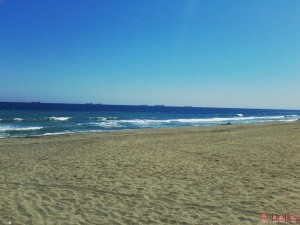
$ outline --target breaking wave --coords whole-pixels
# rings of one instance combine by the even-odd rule
[[[15,118],[12,120],[19,122],[23,121],[25,119],[19,118]]]
[[[53,117],[47,117],[46,119],[53,121],[67,121],[73,118],[71,117],[57,117],[51,116]]]
[[[106,121],[109,120],[118,120],[118,117],[89,117],[89,120]]]
[[[297,120],[296,115],[293,119],[289,116],[260,116],[262,117],[252,116],[246,117],[242,116],[232,117],[225,117],[203,118],[177,119],[156,120],[154,119],[141,119],[123,120],[105,121],[98,123],[89,123],[92,125],[99,126],[105,128],[116,128],[125,127],[123,128],[132,127],[140,128],[147,127],[157,127],[176,126],[193,125],[214,124],[218,124],[226,122],[244,123],[261,122],[284,121],[293,121]]]
[[[38,135],[34,135],[37,136],[51,136],[56,135],[71,134],[75,132],[70,131],[66,131],[64,132],[60,132],[46,133]]]
[[[2,126],[1,128],[0,126],[0,130],[1,132],[10,131],[26,131],[39,130],[45,128],[43,127],[20,127],[6,126]]]
[[[288,112],[284,113],[281,111],[277,114],[273,111],[269,114],[260,111],[256,114],[251,111],[237,111],[221,113],[215,112],[210,112],[190,114],[183,114],[175,111],[171,113],[151,112],[152,113],[134,112],[113,112],[109,113],[95,112],[75,112],[58,112],[54,111],[48,112],[36,112],[24,113],[23,112],[13,114],[7,113],[0,114],[0,138],[37,136],[45,136],[78,133],[95,132],[119,130],[147,128],[161,128],[187,126],[209,126],[223,124],[245,124],[265,122],[277,122],[281,121],[290,122],[298,120],[300,113],[296,112]]]

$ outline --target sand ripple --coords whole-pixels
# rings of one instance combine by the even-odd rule
[[[132,131],[51,137],[0,140],[0,205],[1,209],[0,224],[71,224],[194,224],[261,224],[258,217],[262,212],[279,214],[288,213],[300,216],[300,122],[291,124],[219,127],[209,128],[188,128]]]

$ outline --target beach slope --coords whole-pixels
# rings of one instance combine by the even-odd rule
[[[189,127],[169,129],[153,129],[113,132],[26,138],[0,139],[0,224],[71,224],[215,224],[262,224],[259,218],[261,213],[267,213],[270,221],[264,224],[273,224],[271,214],[280,215],[289,214],[300,218],[300,122],[287,123],[204,127]]]

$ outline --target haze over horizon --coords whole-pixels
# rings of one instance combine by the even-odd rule
[[[232,1],[163,0],[145,1],[139,0],[125,1],[97,0],[81,1],[77,0],[69,1],[48,0],[40,1],[20,1],[2,0],[0,4],[0,80],[0,102],[31,102],[35,101],[59,103],[92,103],[134,105],[159,105],[213,107],[300,109],[300,1],[293,0],[285,1],[276,0]]]

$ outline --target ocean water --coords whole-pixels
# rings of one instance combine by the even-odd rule
[[[0,138],[40,136],[74,133],[96,132],[116,130],[150,128],[160,128],[186,126],[215,126],[229,122],[232,124],[243,124],[263,122],[290,121],[296,121],[300,116],[300,110],[250,109],[224,108],[179,107],[155,106],[148,106],[144,105],[140,106],[104,105],[98,104],[57,104],[35,103],[0,103]]]

